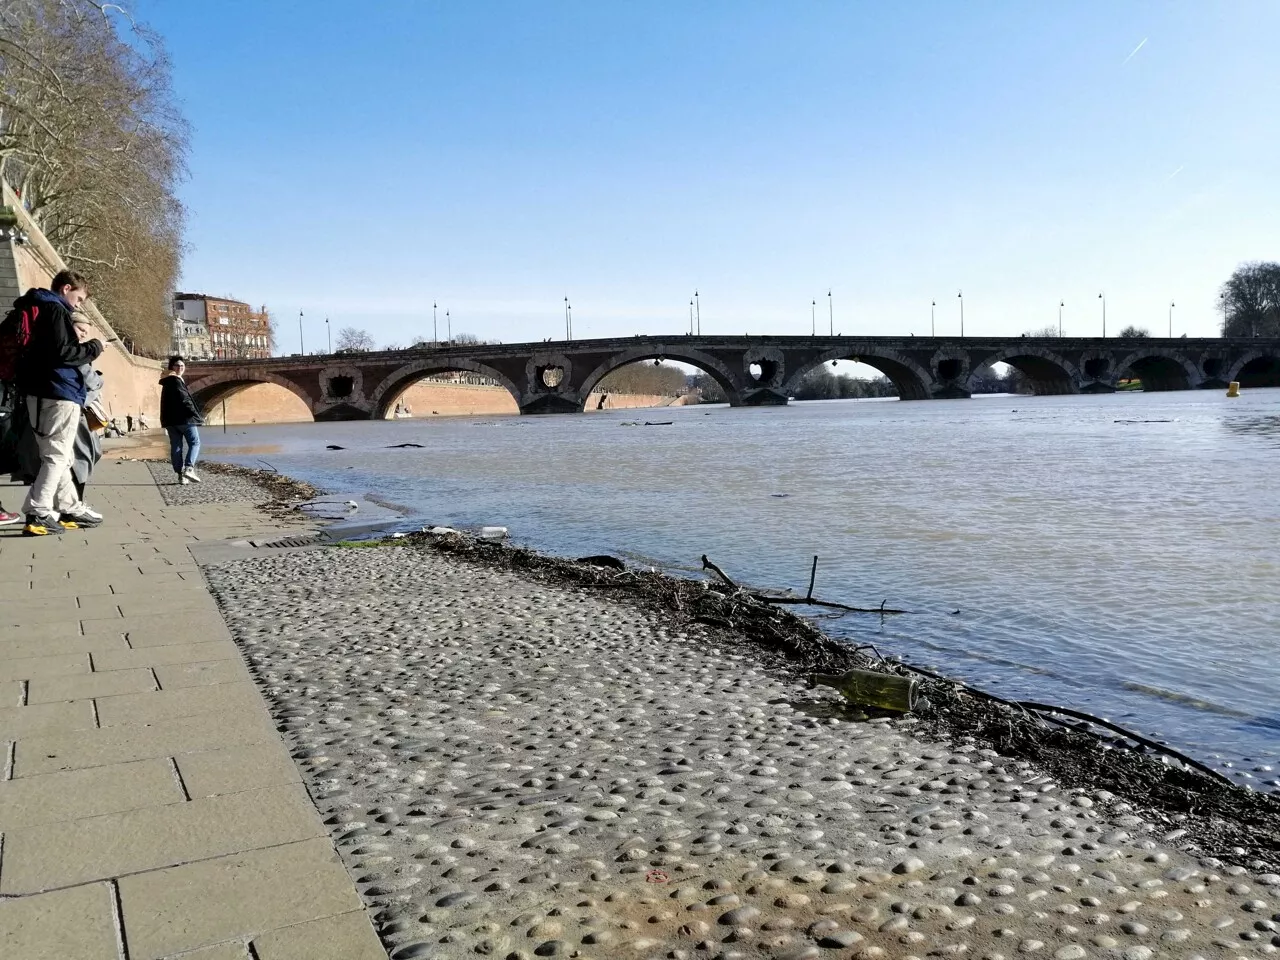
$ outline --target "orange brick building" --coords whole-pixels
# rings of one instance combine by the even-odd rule
[[[203,294],[175,293],[172,311],[176,321],[190,328],[203,326],[207,332],[210,353],[214,359],[246,359],[265,358],[272,355],[272,334],[270,317],[265,305],[258,311],[253,311],[249,304],[231,299],[214,297]],[[184,354],[182,350],[175,343],[175,353]]]

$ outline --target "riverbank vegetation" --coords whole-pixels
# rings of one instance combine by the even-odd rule
[[[19,195],[22,205],[70,266],[88,276],[95,303],[120,334],[131,341],[136,351],[159,356],[168,352],[170,340],[169,299],[181,265],[185,213],[175,191],[185,176],[189,131],[173,91],[169,59],[160,38],[119,5],[83,0],[6,0],[0,4],[0,174]]]
[[[1222,332],[1223,337],[1280,337],[1280,262],[1250,262],[1238,267],[1220,290],[1219,307],[1223,315]]]
[[[672,365],[659,362],[644,361],[626,365],[611,372],[601,379],[595,387],[597,392],[665,396],[680,396],[689,391],[688,376],[684,371]]]

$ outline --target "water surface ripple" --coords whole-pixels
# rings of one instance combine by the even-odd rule
[[[260,456],[281,470],[342,494],[368,494],[412,508],[423,520],[452,525],[504,524],[520,542],[565,555],[612,552],[689,570],[705,552],[736,577],[757,585],[805,587],[811,556],[820,555],[818,595],[863,606],[888,601],[922,613],[885,621],[854,617],[823,623],[826,630],[967,679],[1003,696],[1051,701],[1088,710],[1173,744],[1262,789],[1280,788],[1280,602],[1280,510],[1275,469],[1280,456],[1280,390],[1255,390],[1233,401],[1215,391],[1056,398],[1000,397],[962,401],[797,403],[782,409],[677,408],[659,411],[610,411],[579,416],[473,418],[207,429],[207,454],[255,466]],[[674,420],[671,426],[627,426],[645,420]],[[423,449],[387,449],[403,442],[423,443]]]

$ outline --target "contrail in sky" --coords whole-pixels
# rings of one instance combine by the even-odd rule
[[[1181,165],[1167,177],[1164,182],[1166,183],[1170,181],[1180,173],[1184,169],[1185,165]]]
[[[1122,66],[1128,63],[1147,42],[1148,38],[1143,38],[1142,40],[1126,58],[1122,63]]]

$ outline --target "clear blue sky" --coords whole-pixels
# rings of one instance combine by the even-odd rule
[[[1013,334],[1055,322],[1062,298],[1068,335],[1101,332],[1099,292],[1106,291],[1109,333],[1134,322],[1162,335],[1173,300],[1175,334],[1215,335],[1217,288],[1241,260],[1280,258],[1280,71],[1274,58],[1280,7],[1274,0],[1216,2],[705,2],[331,2],[139,0],[141,15],[164,35],[174,60],[176,89],[194,129],[190,179],[182,193],[191,213],[184,287],[268,304],[281,322],[282,349],[297,350],[297,313],[304,309],[309,348],[323,344],[324,321],[367,328],[381,344],[431,334],[431,302],[452,310],[453,329],[509,342],[563,335],[563,296],[572,298],[577,337],[687,330],[689,297],[700,290],[703,332],[807,333],[815,297],[821,329],[831,288],[837,331],[868,334],[929,333],[930,300],[938,300],[938,333],[958,333],[958,289],[963,289],[968,334]]]

